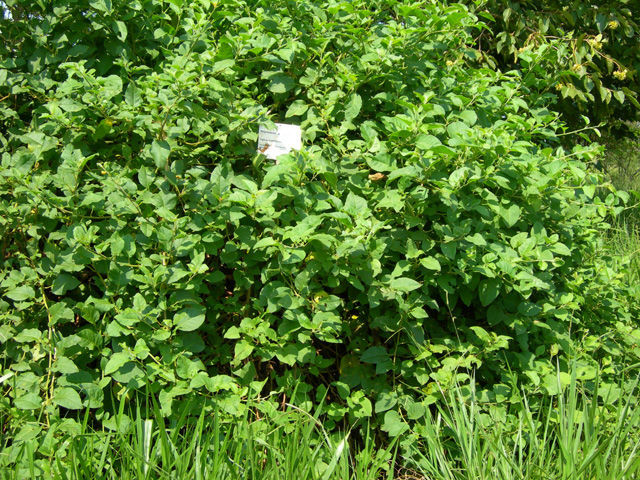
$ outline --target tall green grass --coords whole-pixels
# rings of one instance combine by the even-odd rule
[[[617,270],[624,273],[630,285],[638,286],[636,293],[640,299],[640,123],[626,123],[627,134],[619,137],[609,136],[604,138],[605,151],[600,161],[601,167],[616,188],[630,193],[630,199],[627,209],[612,221],[612,225],[607,240],[608,248],[617,261]]]
[[[138,404],[134,412],[127,413],[121,408],[113,430],[93,430],[90,426],[88,412],[82,423],[59,435],[57,450],[48,452],[46,435],[21,439],[20,431],[5,440],[0,457],[0,476],[3,480],[53,478],[66,480],[95,479],[125,480],[178,479],[201,480],[230,479],[301,480],[312,479],[325,480],[337,478],[370,480],[393,477],[394,442],[381,449],[375,446],[372,431],[365,426],[360,429],[360,442],[349,442],[350,432],[329,435],[316,418],[293,407],[284,412],[274,412],[268,416],[250,415],[231,420],[219,412],[208,414],[202,413],[196,418],[184,415],[170,426],[155,407],[148,418]],[[353,450],[352,445],[357,445],[357,451]]]
[[[138,405],[128,414],[122,407],[112,430],[92,430],[88,413],[74,428],[59,428],[56,449],[47,449],[48,435],[29,436],[23,431],[4,437],[0,460],[0,479],[52,478],[68,480],[89,479],[213,479],[372,480],[376,479],[481,480],[623,480],[640,478],[640,416],[637,381],[626,389],[628,395],[612,401],[600,391],[597,379],[587,384],[579,382],[574,372],[569,381],[561,393],[531,407],[535,400],[522,395],[498,415],[492,405],[480,404],[473,390],[456,389],[445,395],[445,401],[427,411],[419,425],[405,438],[381,438],[368,425],[359,425],[345,432],[329,434],[319,419],[290,405],[286,411],[273,411],[267,415],[252,406],[243,418],[230,421],[219,412],[203,413],[196,417],[184,415],[169,425],[154,406],[148,415]]]
[[[459,389],[448,395],[448,401],[426,416],[422,423],[422,441],[413,448],[413,455],[418,459],[416,469],[427,480],[622,480],[640,478],[640,432],[640,413],[635,383],[631,395],[612,406],[598,400],[597,381],[592,395],[582,392],[574,374],[564,392],[549,401],[534,413],[525,397],[511,406],[505,418],[514,418],[515,422],[492,419],[482,412],[473,394],[468,400]]]
[[[640,221],[638,221],[621,218],[613,223],[608,236],[608,244],[611,251],[617,264],[617,270],[624,272],[630,285],[640,286]]]

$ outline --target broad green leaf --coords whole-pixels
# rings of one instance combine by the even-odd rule
[[[366,418],[372,416],[372,408],[371,401],[366,397],[362,391],[356,391],[350,395],[347,399],[347,404],[350,409],[350,413],[356,418]]]
[[[477,326],[473,326],[469,328],[479,337],[481,341],[487,344],[491,343],[491,337],[486,330],[481,327]]]
[[[188,307],[183,309],[174,316],[174,323],[178,330],[187,331],[192,331],[197,329],[204,323],[205,319],[206,309],[200,305]]]
[[[75,277],[69,274],[65,273],[61,273],[55,279],[51,289],[52,293],[56,295],[64,295],[67,291],[75,289],[80,283]]]
[[[109,375],[116,371],[131,359],[131,357],[128,353],[124,352],[119,352],[112,354],[104,368],[104,374]]]
[[[167,167],[169,155],[171,150],[170,146],[167,141],[161,140],[162,141],[155,140],[152,144],[150,150],[151,156],[157,168],[163,168]]]
[[[470,129],[465,123],[459,122],[451,122],[447,127],[447,131],[450,136],[454,138],[457,137],[465,136]]]
[[[89,4],[94,8],[100,11],[107,13],[111,13],[112,9],[112,1],[110,0],[90,0]]]
[[[53,399],[52,399],[54,403],[64,408],[69,409],[79,409],[83,408],[82,401],[77,391],[72,388],[68,387],[59,387],[55,389]]]
[[[35,328],[24,328],[16,335],[13,338],[14,341],[20,343],[28,343],[33,342],[39,340],[42,336],[42,332]]]
[[[377,346],[368,348],[361,356],[361,361],[365,363],[371,363],[376,365],[376,374],[381,374],[385,373],[393,368],[393,364],[385,348],[381,346]]]
[[[433,147],[441,145],[441,141],[436,137],[432,135],[424,134],[419,136],[416,140],[416,147],[421,150],[431,150]]]
[[[425,415],[426,410],[424,406],[420,403],[409,400],[405,406],[406,413],[409,420],[417,420],[421,418]]]
[[[297,100],[291,104],[286,113],[285,118],[288,118],[294,116],[300,116],[304,114],[308,110],[309,106],[305,102],[301,100]]]
[[[70,374],[78,372],[79,370],[75,363],[70,359],[63,356],[59,356],[56,360],[53,366],[53,370],[64,374]]]
[[[5,295],[11,299],[15,301],[23,301],[35,298],[35,292],[33,288],[24,284],[23,286],[16,287],[6,292]]]
[[[248,357],[254,351],[254,346],[245,340],[241,340],[235,344],[234,351],[234,363],[238,364],[240,362]],[[290,366],[294,363],[289,363]],[[295,354],[294,359],[295,361]]]
[[[400,278],[395,278],[391,280],[390,285],[394,290],[405,292],[409,292],[420,288],[422,284],[410,278],[406,277],[398,277]]]
[[[231,70],[235,64],[235,60],[231,59],[226,59],[215,62],[211,68],[211,72],[209,73],[216,73],[224,71]]]
[[[472,126],[476,123],[478,118],[476,113],[475,112],[475,111],[470,110],[466,110],[462,112],[459,115],[464,121],[468,126]]]
[[[125,102],[129,105],[134,107],[140,105],[143,101],[140,93],[140,89],[136,85],[135,83],[131,82],[128,86],[125,92]]]
[[[362,98],[357,93],[353,93],[350,97],[345,107],[345,120],[350,121],[356,118],[360,112],[362,105]]]
[[[483,279],[480,283],[478,288],[480,301],[483,306],[487,306],[493,302],[498,296],[500,292],[500,284],[498,280],[494,278],[490,278],[488,279]]]
[[[366,199],[363,198],[351,192],[347,196],[344,206],[343,210],[347,213],[354,217],[368,216],[370,213]]]
[[[521,213],[521,209],[516,205],[511,205],[508,209],[502,208],[500,210],[500,214],[504,220],[508,227],[512,227],[517,223],[520,218]]]
[[[394,190],[389,190],[385,195],[379,203],[377,204],[377,208],[389,208],[399,212],[403,209],[405,204],[404,200],[402,196],[398,191]]]
[[[293,79],[289,76],[284,74],[277,74],[270,77],[269,87],[268,87],[271,92],[278,94],[282,94],[287,92],[294,87],[294,83]]]
[[[123,87],[122,79],[116,75],[111,75],[105,78],[104,78],[102,83],[103,85],[102,94],[105,99],[109,99],[117,95],[122,91]]]
[[[437,271],[441,271],[441,266],[439,262],[435,257],[429,256],[430,257],[421,258],[420,261],[421,265],[430,270]]]
[[[409,427],[403,420],[399,413],[395,411],[389,411],[385,413],[382,427],[382,430],[388,433],[390,437],[396,437],[400,435],[406,431]]]
[[[377,400],[375,404],[375,413],[381,413],[391,409],[397,404],[397,396],[395,393],[383,392],[379,394],[379,395]]]
[[[34,410],[38,409],[42,407],[42,400],[38,394],[34,393],[27,393],[15,399],[14,403],[15,407],[21,410]]]
[[[124,22],[118,20],[115,23],[118,37],[121,41],[125,41],[127,37],[127,28]]]
[[[300,347],[296,345],[290,344],[282,349],[280,349],[276,352],[276,356],[280,362],[292,366],[295,364],[298,357],[298,354]]]

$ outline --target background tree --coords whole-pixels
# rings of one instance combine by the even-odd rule
[[[496,61],[502,70],[513,68],[529,72],[524,78],[525,83],[540,94],[554,92],[560,93],[554,108],[561,111],[566,121],[576,125],[583,123],[580,115],[586,115],[596,124],[604,124],[606,129],[616,125],[610,120],[628,120],[638,118],[638,93],[640,89],[640,44],[638,40],[640,29],[640,3],[629,0],[619,0],[595,2],[579,0],[568,1],[554,0],[488,0],[462,2],[475,9],[476,13],[488,21],[488,27],[477,33],[477,47]]]

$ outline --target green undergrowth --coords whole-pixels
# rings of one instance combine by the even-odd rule
[[[616,188],[630,192],[631,200],[626,209],[616,218],[612,220],[612,227],[607,235],[609,247],[618,260],[620,271],[625,272],[625,279],[631,285],[640,286],[640,122],[626,122],[618,125],[619,134],[605,136],[603,142],[605,149],[600,161],[600,165],[607,177]],[[635,289],[636,296],[640,299],[640,289]]]
[[[195,417],[189,408],[170,423],[166,420],[151,396],[139,398],[132,411],[121,401],[119,412],[110,428],[96,428],[88,409],[79,420],[65,419],[41,436],[42,424],[30,423],[4,437],[0,452],[0,476],[1,480],[53,478],[69,480],[92,479],[206,479],[375,480],[379,479],[450,480],[543,480],[548,478],[567,480],[628,480],[637,478],[640,465],[640,416],[637,382],[603,390],[597,376],[592,382],[578,382],[575,368],[565,388],[558,371],[557,383],[560,393],[533,406],[539,400],[520,392],[506,410],[480,399],[474,385],[458,386],[445,395],[445,400],[427,412],[415,425],[416,437],[400,436],[381,447],[378,436],[368,423],[353,425],[346,431],[327,431],[319,409],[312,415],[286,403],[276,410],[257,403],[247,405],[246,414],[232,420],[221,411],[203,411]]]

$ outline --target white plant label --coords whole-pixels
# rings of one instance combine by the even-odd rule
[[[267,158],[276,160],[279,155],[287,154],[292,150],[299,150],[301,147],[301,129],[298,125],[282,124],[276,123],[277,130],[269,130],[262,126],[259,127],[258,144],[258,151],[264,154]]]

